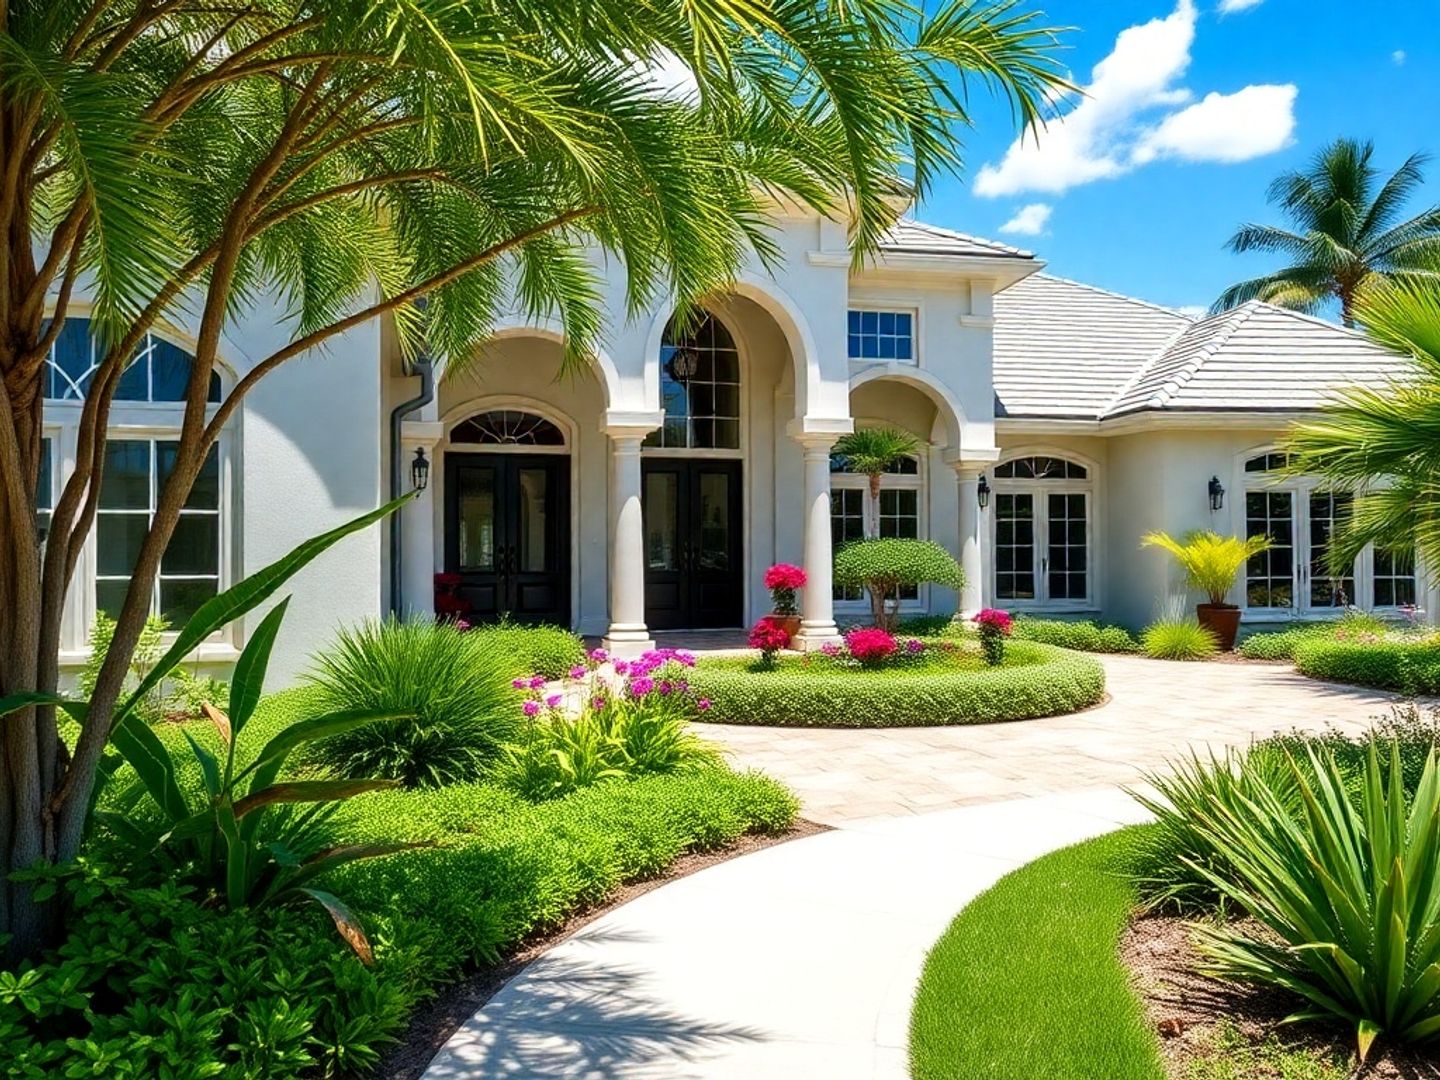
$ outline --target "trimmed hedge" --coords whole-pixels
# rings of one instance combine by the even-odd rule
[[[565,677],[571,668],[584,662],[585,652],[582,640],[570,630],[561,627],[545,625],[529,626],[503,622],[497,624],[473,627],[467,634],[500,644],[499,654],[513,657],[513,665],[506,673],[512,677],[540,674],[551,680]]]
[[[1425,695],[1440,694],[1440,645],[1434,642],[1381,640],[1371,642],[1343,641],[1326,636],[1317,636],[1296,646],[1294,656],[1297,670],[1312,678]]]
[[[756,671],[753,661],[734,659],[702,660],[691,673],[690,686],[697,695],[710,699],[711,707],[704,715],[705,722],[784,726],[835,727],[892,727],[986,723],[1034,718],[1073,712],[1101,701],[1105,691],[1104,667],[1094,659],[1038,642],[1012,641],[1007,644],[1004,666],[947,671],[928,667],[910,671],[898,666],[875,669],[824,667],[799,660],[784,660],[771,671]]]
[[[1140,643],[1128,629],[1117,625],[1100,624],[1090,620],[1076,621],[1039,618],[1021,615],[1015,619],[1012,636],[1017,639],[1034,641],[1080,651],[1102,653],[1138,653],[1141,649]]]
[[[1333,637],[1335,628],[1333,623],[1293,624],[1279,630],[1254,632],[1243,638],[1236,646],[1236,651],[1247,659],[1277,661],[1293,661],[1297,647],[1303,643],[1316,639]]]

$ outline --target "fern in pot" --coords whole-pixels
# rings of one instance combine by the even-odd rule
[[[1214,635],[1220,648],[1225,651],[1233,649],[1242,613],[1238,606],[1226,601],[1240,571],[1251,558],[1268,550],[1272,543],[1266,535],[1241,539],[1207,530],[1190,532],[1177,539],[1164,532],[1149,533],[1142,538],[1142,547],[1159,547],[1172,555],[1185,573],[1187,586],[1206,595],[1206,601],[1197,605],[1196,612],[1199,623]]]

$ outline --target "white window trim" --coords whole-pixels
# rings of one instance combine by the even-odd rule
[[[1100,525],[1099,503],[1101,483],[1098,466],[1093,460],[1069,450],[1047,446],[1029,446],[1006,451],[996,463],[991,475],[992,503],[985,516],[989,519],[985,590],[992,604],[1011,610],[1036,613],[1078,614],[1098,611],[1101,592]],[[1049,598],[1048,577],[1041,560],[1048,557],[1048,504],[1044,496],[1050,493],[1081,494],[1086,495],[1086,594],[1084,598],[1055,600]],[[1034,563],[1037,597],[1031,600],[999,598],[996,578],[998,563],[996,559],[998,516],[995,500],[998,494],[1027,493],[1033,495],[1035,512]],[[1002,465],[1028,457],[1050,457],[1069,461],[1086,469],[1086,479],[1048,479],[1002,478],[994,473]]]
[[[917,468],[916,474],[888,473],[881,476],[881,492],[889,490],[912,490],[917,492],[917,539],[930,539],[927,473],[928,449],[922,449],[915,457]],[[830,472],[830,491],[857,490],[862,491],[862,515],[866,537],[879,536],[879,501],[871,498],[868,478],[865,474]],[[899,611],[903,614],[924,614],[930,610],[930,586],[920,585],[915,599],[901,601]],[[865,616],[871,612],[870,600],[863,595],[859,600],[833,600],[833,607],[836,615]]]
[[[893,364],[903,367],[924,367],[922,355],[921,301],[907,299],[888,302],[880,299],[860,300],[850,299],[847,304],[846,313],[847,360],[850,364],[863,366]],[[911,316],[911,357],[907,359],[850,356],[848,349],[848,315],[850,311],[884,313],[907,314]]]

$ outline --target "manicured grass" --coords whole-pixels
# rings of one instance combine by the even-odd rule
[[[911,1019],[910,1054],[913,1080],[1165,1080],[1158,1047],[1115,949],[1136,896],[1121,872],[1140,830],[1127,829],[1045,856],[1008,875],[962,910],[927,958]]]

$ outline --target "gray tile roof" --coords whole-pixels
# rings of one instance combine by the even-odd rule
[[[995,295],[994,374],[998,416],[1096,419],[1145,364],[1193,324],[1191,319],[1179,312],[1043,273],[1035,274]]]
[[[882,252],[901,254],[938,255],[973,257],[997,257],[1021,259],[1034,259],[1033,253],[997,242],[975,237],[910,219],[900,219],[888,230],[879,242]]]

